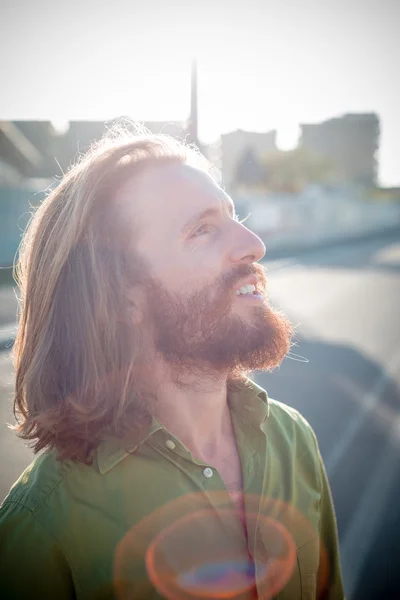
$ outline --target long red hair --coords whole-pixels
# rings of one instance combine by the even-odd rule
[[[106,433],[127,439],[141,421],[141,413],[135,393],[135,361],[140,351],[140,329],[130,322],[125,291],[140,275],[135,271],[131,248],[134,231],[124,226],[115,202],[118,190],[148,165],[178,162],[202,163],[202,168],[211,169],[195,150],[167,136],[147,134],[138,136],[124,133],[102,139],[67,172],[57,187],[43,202],[33,217],[23,239],[16,268],[16,277],[21,290],[20,321],[13,352],[16,377],[14,413],[18,423],[14,428],[22,439],[32,442],[34,453],[46,448],[56,448],[59,458],[89,462],[92,449],[97,447]]]

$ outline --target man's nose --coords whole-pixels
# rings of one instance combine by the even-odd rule
[[[259,262],[265,255],[266,249],[265,245],[261,239],[253,232],[246,228],[243,224],[237,223],[232,232],[231,261],[237,263]]]

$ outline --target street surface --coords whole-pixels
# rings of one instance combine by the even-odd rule
[[[266,388],[270,396],[297,408],[310,423],[316,432],[331,484],[337,514],[344,576],[347,598],[353,600],[392,600],[400,598],[400,277],[400,232],[383,238],[355,243],[318,251],[292,259],[267,262],[272,303],[283,309],[297,326],[297,343],[278,371],[256,376],[256,381]]]
[[[394,600],[400,598],[400,312],[400,232],[379,238],[312,252],[294,258],[266,261],[272,303],[287,312],[297,327],[297,342],[279,370],[271,374],[255,374],[255,380],[266,388],[270,396],[300,410],[315,429],[331,483],[338,520],[344,578],[348,600]],[[0,451],[2,458],[0,466],[0,502],[11,485],[33,456],[3,423],[11,421],[12,366],[7,351],[0,354]]]

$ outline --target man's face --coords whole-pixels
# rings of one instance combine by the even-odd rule
[[[141,176],[129,214],[135,221],[138,234],[134,247],[149,269],[145,279],[145,291],[142,308],[147,324],[151,329],[155,350],[161,353],[166,361],[175,366],[210,366],[218,370],[271,368],[279,364],[289,348],[291,328],[286,318],[273,311],[267,301],[264,270],[257,262],[264,257],[265,246],[259,238],[236,220],[232,200],[207,174],[187,165],[178,164],[148,168]],[[129,184],[124,191],[124,197],[129,199]],[[245,285],[251,286],[244,295]]]

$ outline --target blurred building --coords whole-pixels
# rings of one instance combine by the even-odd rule
[[[244,157],[247,157],[248,168],[251,170],[253,166],[249,164],[248,156],[252,155],[261,158],[277,150],[276,141],[276,130],[272,130],[264,133],[253,132],[249,132],[242,130],[236,130],[236,131],[221,135],[221,146],[220,165],[222,173],[222,177],[225,187],[230,188],[234,185],[238,168],[243,170],[243,163]]]
[[[374,113],[364,114],[346,114],[340,117],[333,118],[318,124],[301,124],[300,147],[330,162],[335,170],[339,180],[352,182],[368,186],[372,186],[376,183],[378,166],[376,156],[379,147],[380,127],[379,117]]]
[[[48,156],[53,150],[55,131],[49,122],[20,122],[0,121],[0,185],[15,186],[28,179],[36,177],[43,177],[47,167]]]
[[[22,181],[37,179],[50,179],[61,174],[66,171],[80,153],[85,152],[93,142],[101,138],[107,129],[112,126],[113,122],[95,121],[70,121],[64,131],[60,131],[49,121],[0,121],[0,185],[20,185]],[[186,135],[187,128],[186,123],[178,122],[144,122],[144,126],[154,133],[165,133],[182,140]]]
[[[266,170],[264,166],[260,161],[258,156],[252,146],[249,146],[242,154],[238,161],[235,171],[234,179],[232,183],[231,187],[238,191],[242,189],[246,190],[264,188],[265,177],[266,175]]]
[[[19,171],[0,158],[0,187],[4,186],[7,187],[13,187],[19,185],[23,179]]]

